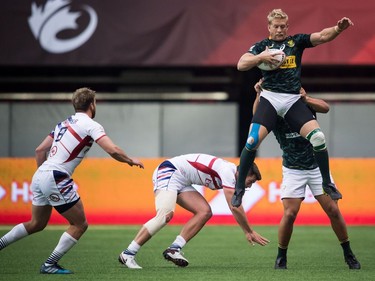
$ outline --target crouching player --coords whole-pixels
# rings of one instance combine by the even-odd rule
[[[180,206],[193,214],[192,218],[184,225],[180,233],[173,242],[163,253],[163,257],[167,260],[172,262],[176,265],[182,267],[186,267],[189,263],[183,254],[181,250],[203,227],[212,216],[212,212],[210,206],[206,200],[192,185],[196,185],[205,186],[213,190],[223,189],[227,203],[233,214],[237,222],[244,232],[247,240],[253,245],[256,243],[263,246],[268,244],[269,240],[261,236],[251,228],[244,210],[242,206],[235,208],[232,207],[230,201],[233,195],[238,172],[235,164],[214,156],[203,154],[188,154],[175,157],[162,162],[155,170],[153,176],[153,181],[155,198],[156,216],[144,224],[128,247],[119,255],[119,262],[130,268],[137,269],[141,268],[136,262],[135,257],[140,248],[148,241],[173,218],[176,203]],[[246,186],[249,187],[256,181],[261,179],[261,175],[255,163],[254,164],[247,175],[246,182]]]

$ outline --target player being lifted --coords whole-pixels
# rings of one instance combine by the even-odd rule
[[[345,17],[339,20],[336,25],[311,34],[300,34],[288,36],[288,15],[280,9],[275,9],[268,14],[268,25],[269,37],[253,45],[238,61],[237,68],[241,71],[247,71],[262,62],[272,64],[274,55],[265,49],[270,48],[283,50],[287,57],[285,63],[278,69],[271,71],[261,71],[264,78],[258,108],[251,121],[248,138],[240,156],[239,174],[232,202],[233,206],[240,206],[245,188],[245,180],[247,172],[254,161],[257,149],[266,136],[274,129],[278,116],[283,117],[287,122],[293,131],[308,139],[313,146],[315,158],[322,176],[323,190],[335,200],[343,198],[330,179],[329,159],[324,135],[318,123],[300,99],[299,92],[301,85],[300,81],[302,56],[304,49],[314,47],[332,41],[342,32],[353,25],[350,19]]]

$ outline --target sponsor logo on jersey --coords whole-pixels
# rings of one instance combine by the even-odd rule
[[[292,133],[286,133],[285,136],[287,139],[297,138],[301,136],[297,133],[295,132]]]
[[[284,69],[289,68],[295,68],[297,67],[296,62],[296,58],[293,54],[292,56],[287,56],[284,62],[284,63],[279,67]]]

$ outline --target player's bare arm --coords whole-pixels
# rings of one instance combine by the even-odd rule
[[[306,91],[302,88],[301,87],[300,93],[302,100],[308,105],[315,111],[319,113],[328,113],[328,112],[330,108],[329,104],[325,102],[325,101],[321,99],[313,98],[307,95]]]
[[[315,46],[329,42],[336,38],[341,32],[354,25],[352,21],[348,18],[347,17],[343,17],[343,18],[339,20],[335,26],[326,28],[319,32],[312,33],[310,37],[310,40],[314,47]]]
[[[267,47],[264,51],[257,55],[254,55],[250,53],[246,53],[242,55],[239,61],[238,60],[237,69],[240,71],[246,71],[255,67],[259,64],[263,62],[272,65],[272,64],[276,64],[280,61],[274,58],[278,53],[274,53],[268,52],[268,48]]]
[[[51,147],[53,142],[53,139],[49,134],[40,144],[36,149],[35,152],[35,156],[37,164],[37,167],[41,166],[43,162],[47,159],[47,154],[49,151]]]
[[[231,203],[231,199],[234,193],[234,189],[230,188],[225,188],[226,187],[223,188],[225,197],[228,205],[234,217],[241,228],[243,230],[248,241],[250,243],[253,245],[256,243],[262,246],[268,245],[269,241],[268,239],[263,237],[253,230],[250,226],[245,212],[242,205],[237,208],[233,207]]]
[[[117,161],[126,163],[131,166],[137,166],[144,169],[144,165],[137,159],[133,159],[127,156],[125,152],[120,148],[116,145],[113,142],[108,136],[104,136],[97,141],[97,144],[113,158]]]

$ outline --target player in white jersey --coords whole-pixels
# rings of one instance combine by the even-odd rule
[[[82,202],[74,187],[74,183],[71,177],[74,171],[91,147],[94,141],[115,160],[126,163],[131,166],[145,167],[139,160],[127,156],[123,150],[116,145],[112,141],[106,134],[102,126],[93,120],[96,112],[96,104],[95,91],[88,88],[80,88],[75,91],[72,98],[75,114],[57,125],[54,130],[46,137],[36,149],[35,155],[38,168],[32,179],[31,188],[33,194],[32,209],[32,217],[30,221],[18,224],[0,239],[0,250],[22,238],[44,229],[48,223],[53,207],[70,223],[69,227],[62,235],[56,247],[40,269],[40,273],[47,274],[71,274],[71,271],[60,266],[58,262],[77,242],[84,233],[88,227]]]
[[[175,157],[162,162],[155,170],[153,174],[153,181],[155,200],[156,213],[155,217],[145,223],[128,247],[119,255],[119,262],[130,268],[139,269],[140,267],[135,260],[135,256],[140,249],[145,243],[171,220],[174,214],[176,203],[180,206],[193,214],[192,218],[185,224],[180,233],[170,247],[163,252],[164,258],[179,266],[183,267],[187,266],[189,262],[183,255],[181,251],[185,244],[195,236],[212,216],[212,212],[210,206],[206,200],[192,185],[196,185],[205,186],[213,190],[223,189],[227,203],[233,214],[237,222],[243,230],[248,241],[252,244],[257,243],[263,246],[268,244],[269,240],[261,236],[251,228],[244,210],[242,206],[238,208],[233,208],[230,202],[233,195],[238,172],[235,164],[214,156],[205,154],[188,154]],[[261,179],[261,175],[255,163],[250,169],[246,181],[246,186],[249,187],[256,181]]]

